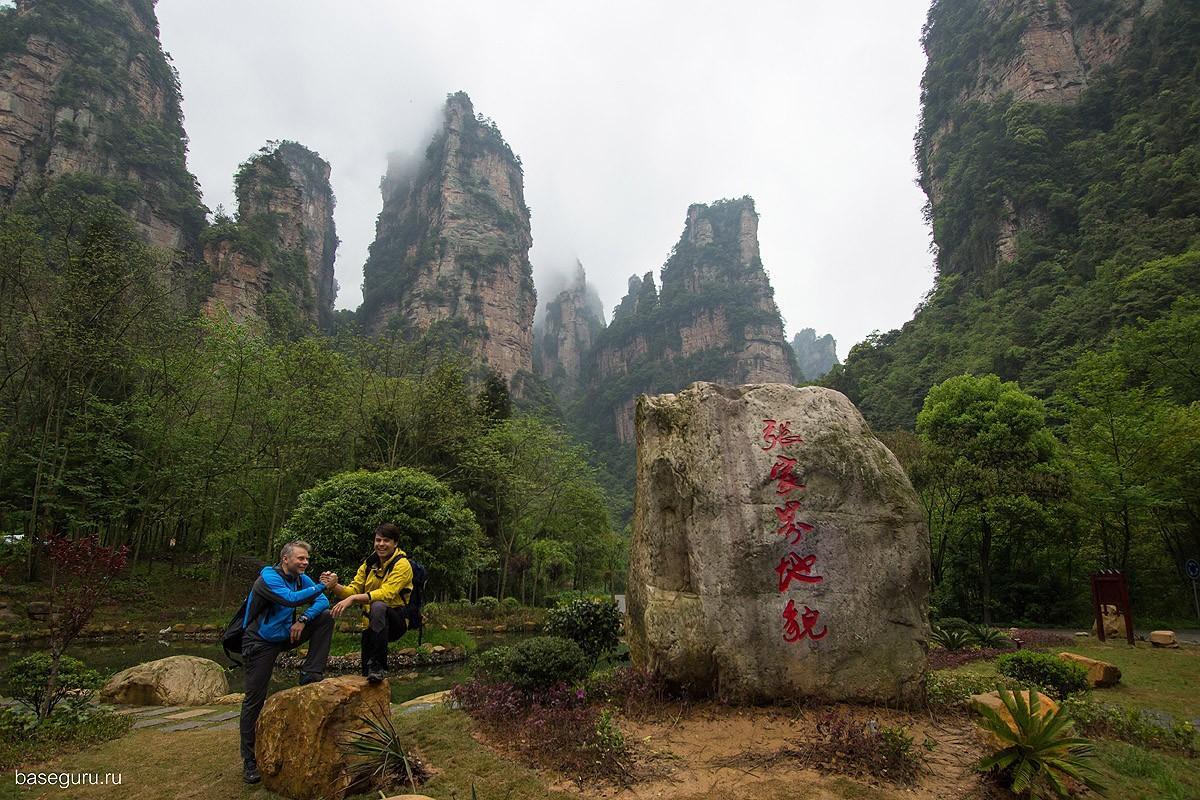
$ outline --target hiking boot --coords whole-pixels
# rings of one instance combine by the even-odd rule
[[[381,664],[373,663],[368,666],[368,672],[367,676],[370,683],[378,683],[382,681],[386,678],[386,670]]]
[[[243,779],[246,784],[258,784],[261,780],[261,775],[255,761],[247,761],[244,765],[244,770]]]
[[[323,674],[319,673],[306,673],[302,673],[298,683],[299,686],[305,686],[305,685],[321,681],[323,678]]]

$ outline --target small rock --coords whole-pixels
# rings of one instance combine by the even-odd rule
[[[1074,632],[1074,636],[1080,638],[1085,638],[1090,636],[1090,633],[1085,631]]]
[[[1093,688],[1107,688],[1116,685],[1121,679],[1121,670],[1113,664],[1066,652],[1059,652],[1059,658],[1081,665],[1087,670],[1089,682]]]
[[[213,704],[218,705],[222,705],[241,704],[244,699],[244,693],[230,693],[222,696],[213,701]]]
[[[449,694],[448,690],[433,693],[418,697],[401,704],[400,708],[407,708],[416,705],[437,705],[443,703]]]
[[[493,629],[493,633],[500,634],[507,633],[507,626],[502,624],[500,625],[496,625]]]
[[[188,626],[183,623],[178,623],[171,626],[168,630],[174,633],[183,633],[187,632],[187,628]]]
[[[1174,632],[1169,630],[1157,630],[1150,633],[1150,642],[1154,647],[1167,648],[1176,648],[1179,646]]]
[[[40,620],[48,617],[51,609],[49,602],[41,601],[35,601],[29,603],[26,607],[26,614],[31,619]]]
[[[432,646],[431,652],[434,654],[440,654],[446,652],[446,648],[440,645]]]
[[[416,648],[405,648],[397,651],[397,655],[403,657],[412,657],[416,656],[417,652]]]

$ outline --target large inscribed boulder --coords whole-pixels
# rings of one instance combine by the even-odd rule
[[[731,387],[699,382],[679,393],[639,398],[636,411],[637,466],[635,512],[628,585],[629,639],[633,660],[675,685],[732,700],[758,702],[804,697],[911,705],[923,702],[929,628],[927,606],[930,583],[929,536],[917,497],[897,460],[871,433],[863,418],[845,396],[829,389],[771,384]]]
[[[107,702],[137,705],[169,705],[192,706],[212,703],[229,692],[228,682],[224,668],[212,660],[190,655],[177,655],[133,666],[114,675],[101,691],[101,698]]]

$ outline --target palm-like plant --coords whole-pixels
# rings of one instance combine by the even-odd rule
[[[424,766],[419,760],[405,750],[386,710],[382,709],[359,718],[365,729],[349,731],[338,743],[351,761],[350,772],[351,786],[368,783],[387,788],[402,781],[416,791],[417,783],[426,777]]]
[[[949,651],[960,650],[972,642],[970,633],[964,629],[934,627],[931,634],[931,641]]]
[[[983,625],[971,625],[968,629],[971,637],[980,647],[989,648],[996,648],[1000,647],[1007,641],[1008,637],[998,629]]]
[[[1106,789],[1097,779],[1093,769],[1087,762],[1095,753],[1089,740],[1075,736],[1071,719],[1061,707],[1042,716],[1038,693],[1032,689],[1025,695],[1001,688],[998,695],[1013,720],[1012,726],[994,709],[983,707],[979,709],[984,718],[982,726],[999,740],[1001,747],[995,753],[981,760],[977,766],[982,771],[997,769],[1007,773],[1011,780],[1010,788],[1017,795],[1032,798],[1050,797],[1046,790],[1051,789],[1057,797],[1069,797],[1069,792],[1063,778],[1068,777],[1103,795]]]

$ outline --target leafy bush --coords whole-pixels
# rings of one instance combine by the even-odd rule
[[[520,610],[521,605],[519,600],[514,597],[507,597],[500,601],[500,611],[505,614],[512,614]]]
[[[583,678],[589,673],[589,660],[577,643],[571,640],[555,636],[538,636],[526,639],[512,647],[508,659],[508,669],[512,672],[514,684],[520,689],[529,690],[545,689],[561,683],[570,684]]]
[[[1025,650],[1022,650],[1000,656],[995,663],[1000,674],[1016,679],[1024,686],[1033,686],[1043,689],[1056,698],[1063,699],[1073,693],[1086,691],[1089,686],[1086,669],[1077,664],[1066,661],[1049,654]]]
[[[509,683],[487,684],[471,680],[453,688],[451,698],[490,735],[537,766],[556,770],[576,778],[591,777],[626,780],[630,773],[630,747],[611,714],[588,701],[585,693],[562,685],[534,692],[525,691]]]
[[[1091,735],[1115,738],[1137,745],[1177,752],[1193,757],[1198,753],[1197,730],[1193,724],[1185,720],[1160,719],[1143,710],[1096,702],[1085,696],[1076,695],[1066,699],[1062,707],[1072,716],[1080,730]]]
[[[392,522],[401,529],[400,548],[428,567],[431,585],[443,589],[465,585],[474,567],[483,557],[484,539],[478,524],[462,497],[428,474],[416,469],[402,468],[396,470],[375,472],[357,471],[335,475],[301,494],[292,515],[277,537],[276,548],[293,539],[307,540],[314,548],[310,572],[316,573],[331,566],[360,563],[370,550],[372,531],[382,522]]]
[[[488,649],[477,654],[473,657],[469,665],[473,678],[484,683],[510,683],[514,681],[514,677],[511,667],[512,648],[500,646]]]
[[[4,681],[7,693],[40,716],[44,709],[46,714],[52,714],[56,706],[67,697],[87,698],[103,684],[99,673],[89,669],[79,660],[65,655],[60,660],[55,689],[47,704],[46,693],[52,666],[51,656],[46,653],[35,653],[16,662],[6,671]]]
[[[807,766],[836,769],[845,772],[865,771],[878,778],[906,784],[915,780],[922,758],[921,752],[912,747],[913,739],[903,727],[879,727],[876,720],[863,720],[841,711],[830,710],[822,713],[817,719],[815,726],[817,738],[783,750],[783,754],[796,758]]]
[[[972,640],[970,633],[966,629],[933,627],[930,641],[946,650],[951,651],[959,650],[969,645]]]
[[[83,700],[68,699],[57,706],[53,714],[39,721],[34,711],[18,706],[0,708],[0,769],[8,769],[34,759],[42,761],[59,754],[117,738],[128,732],[133,722],[131,716],[115,714],[110,707],[93,705]]]
[[[657,676],[647,670],[630,666],[622,666],[590,674],[586,680],[584,689],[587,697],[618,706],[627,717],[640,717],[660,707],[667,694],[664,684]]]
[[[966,630],[972,628],[972,624],[961,618],[955,617],[943,617],[934,621],[934,627],[949,630]]]
[[[1094,755],[1094,749],[1088,740],[1074,736],[1070,715],[1061,707],[1043,717],[1039,714],[1040,704],[1037,692],[1031,689],[1026,694],[1000,689],[1000,698],[1013,720],[1013,727],[994,710],[986,707],[978,709],[984,718],[980,725],[1000,741],[1000,748],[979,762],[978,770],[999,772],[1013,793],[1034,798],[1050,797],[1049,790],[1061,797],[1069,796],[1063,777],[1069,777],[1100,793],[1104,790],[1087,761]]]
[[[621,621],[615,600],[596,600],[578,599],[552,610],[547,615],[544,629],[548,634],[569,639],[577,643],[587,656],[595,661],[605,654],[616,649],[618,645],[618,637]]]
[[[950,672],[934,671],[929,673],[926,684],[928,705],[940,707],[964,706],[971,695],[986,693],[1002,688],[1015,688],[1013,679],[1001,676],[990,676]]]
[[[476,608],[486,616],[493,616],[498,608],[499,602],[496,597],[488,596],[482,596],[477,599],[475,603]]]

